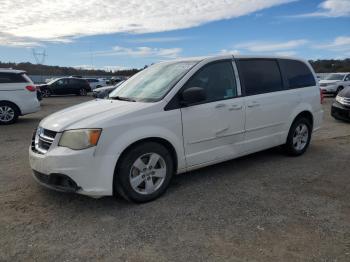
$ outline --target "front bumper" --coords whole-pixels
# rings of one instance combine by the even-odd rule
[[[320,87],[322,91],[323,94],[335,94],[337,91],[337,86],[331,85],[333,86],[322,86]]]
[[[29,148],[29,161],[35,180],[44,186],[55,190],[73,192],[80,194],[91,196],[106,196],[113,195],[113,181],[115,165],[117,160],[116,156],[97,156],[94,148],[77,151],[62,147],[53,144],[47,153],[41,154],[32,150],[32,147]]]
[[[350,107],[347,107],[337,102],[334,102],[331,109],[331,114],[334,118],[347,121],[350,121]]]

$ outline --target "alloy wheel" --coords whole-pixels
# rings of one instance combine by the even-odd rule
[[[162,185],[165,180],[167,174],[167,170],[166,163],[162,156],[158,154],[154,153],[148,153],[139,157],[133,164],[131,168],[129,178],[130,184],[134,191],[140,194],[149,195],[157,191]]]
[[[309,131],[307,125],[303,123],[300,123],[296,128],[293,135],[293,145],[295,149],[295,150],[300,151],[304,149],[308,142],[309,136]]]
[[[86,96],[87,94],[86,90],[84,89],[80,89],[80,91],[79,92],[81,96]]]
[[[10,107],[5,105],[6,106],[1,106],[0,109],[0,121],[5,123],[8,122],[12,121],[13,120],[15,116],[15,112],[13,108]]]

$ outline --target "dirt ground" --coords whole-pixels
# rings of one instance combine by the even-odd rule
[[[138,205],[110,197],[97,199],[76,195],[55,192],[41,187],[33,180],[28,162],[28,152],[32,131],[43,117],[62,108],[91,99],[72,96],[48,98],[43,101],[41,112],[23,117],[14,126],[0,126],[0,261],[230,261],[350,261],[350,124],[334,120],[329,114],[332,98],[327,98],[325,105],[325,122],[321,130],[314,135],[310,148],[305,155],[297,158],[286,157],[277,148],[177,176],[173,180],[166,194],[154,202]]]

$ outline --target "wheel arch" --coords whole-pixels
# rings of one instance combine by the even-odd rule
[[[310,111],[306,110],[305,110],[301,112],[297,115],[296,116],[293,121],[292,124],[298,119],[301,118],[305,118],[309,120],[312,127],[313,127],[314,122],[314,118],[312,113]]]
[[[121,160],[132,148],[140,144],[148,142],[153,142],[158,143],[162,145],[168,150],[171,155],[173,160],[174,160],[174,173],[176,173],[178,168],[178,159],[177,152],[174,146],[166,139],[159,137],[150,137],[146,138],[140,139],[132,143],[125,148],[120,155],[115,165],[113,179],[113,184],[115,183],[116,175],[116,171]]]
[[[6,100],[0,100],[0,103],[8,103],[12,105],[17,109],[20,116],[22,116],[22,114],[21,110],[19,106],[13,102]]]

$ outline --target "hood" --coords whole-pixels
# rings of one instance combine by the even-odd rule
[[[341,92],[340,91],[338,95],[341,97],[350,98],[350,87],[348,87],[344,88]]]
[[[98,99],[80,104],[57,112],[43,119],[39,125],[44,128],[57,132],[60,132],[68,129],[89,128],[102,128],[109,123],[109,120],[125,116],[136,111],[144,109],[153,105],[151,103],[132,102],[115,100],[102,100]]]
[[[104,86],[106,87],[102,87],[94,89],[95,92],[97,92],[113,89],[117,87],[114,86]]]
[[[340,82],[340,80],[320,80],[319,83],[322,84],[328,84],[333,83]]]

